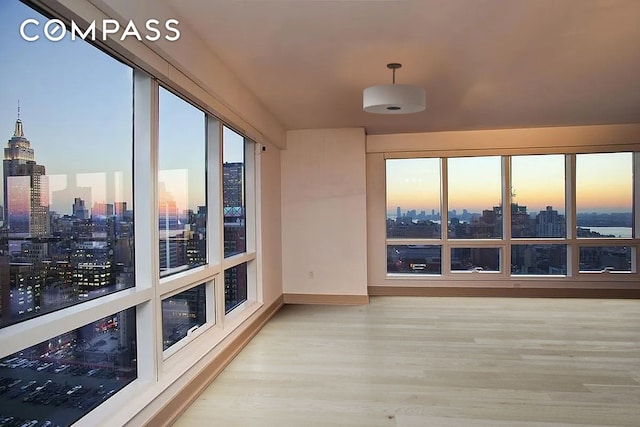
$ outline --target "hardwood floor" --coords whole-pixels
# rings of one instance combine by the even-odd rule
[[[179,426],[266,426],[291,427],[334,426],[445,427],[640,426],[640,300],[373,297],[367,306],[285,306],[263,329],[174,425]]]

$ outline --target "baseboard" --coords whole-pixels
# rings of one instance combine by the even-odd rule
[[[339,305],[365,305],[369,303],[369,295],[346,295],[324,294],[284,294],[284,304],[316,304]]]
[[[282,296],[271,304],[259,315],[253,321],[250,325],[228,344],[224,350],[215,358],[190,382],[178,392],[176,396],[153,416],[145,425],[147,427],[168,426],[173,424],[224,369],[239,353],[271,318],[284,304]]]
[[[569,298],[624,298],[633,299],[640,298],[640,289],[628,289],[620,288],[616,289],[596,288],[531,288],[483,287],[408,287],[386,286],[368,286],[368,292],[370,296],[418,296],[441,297],[492,297]]]

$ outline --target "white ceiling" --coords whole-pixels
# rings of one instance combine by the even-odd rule
[[[371,134],[432,131],[578,125],[640,122],[640,0],[227,0],[165,0],[171,4],[176,14],[202,38],[220,58],[288,129],[323,128],[362,126]],[[391,72],[385,67],[390,61],[404,64],[396,74],[396,82],[425,87],[427,95],[427,108],[424,112],[402,116],[373,115],[362,111],[362,90],[367,86],[391,83]]]

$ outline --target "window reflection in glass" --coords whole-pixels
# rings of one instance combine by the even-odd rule
[[[567,249],[567,245],[551,244],[541,244],[537,245],[512,245],[512,251],[511,272],[515,275],[566,275],[567,269],[567,259],[566,255]]]
[[[246,214],[245,191],[245,140],[241,135],[224,126],[223,131],[223,207],[224,229],[224,257],[246,252]]]
[[[416,274],[426,275],[433,274],[441,274],[442,269],[441,264],[442,262],[441,257],[442,247],[439,245],[387,245],[387,273]]]
[[[565,155],[532,155],[530,156],[514,156],[511,160],[511,192],[512,198],[511,215],[512,237],[516,238],[537,237],[566,237],[565,200]]]
[[[69,36],[56,43],[27,43],[16,33],[0,35],[0,52],[19,52],[20,71],[5,66],[0,73],[0,93],[14,95],[2,98],[14,107],[3,102],[3,123],[13,124],[0,130],[0,138],[4,140],[3,181],[0,198],[0,325],[1,327],[134,286],[134,236],[132,186],[133,118],[132,69],[81,40],[71,41]],[[2,3],[4,28],[18,28],[22,19],[33,18],[46,23],[46,18],[20,2]]]
[[[632,153],[625,152],[617,153],[580,154],[576,156],[576,202],[577,224],[577,238],[628,238],[632,236],[633,214],[633,176]]]
[[[177,342],[184,338],[194,330],[206,322],[206,285],[202,284],[167,298],[162,301],[163,350],[165,350]]]
[[[205,264],[207,260],[206,253],[206,180],[205,176],[206,162],[205,114],[201,111],[165,89],[161,87],[159,99],[159,166],[158,183],[159,245],[159,259],[160,275],[164,276]]]
[[[451,248],[451,271],[475,271],[496,272],[500,271],[500,248]]]
[[[502,238],[501,157],[497,156],[488,157],[448,158],[448,200],[449,216],[448,237],[454,239],[468,238],[473,239]]]
[[[426,158],[422,159],[392,159],[386,160],[387,238],[441,238],[441,222],[440,199],[441,190],[440,167],[440,158]]]
[[[70,425],[112,396],[137,377],[135,308],[131,308],[88,324],[0,359],[0,412],[3,418],[14,417],[7,425],[21,426],[37,418],[37,425],[66,426]]]

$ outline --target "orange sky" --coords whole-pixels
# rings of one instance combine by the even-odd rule
[[[576,170],[576,192],[578,212],[628,212],[632,210],[632,153],[578,154]],[[431,158],[387,160],[387,211],[393,215],[399,205],[403,212],[412,209],[438,212],[440,208],[440,160]],[[565,188],[564,184],[565,160],[564,155],[538,155],[534,156],[513,156],[512,161],[512,190],[515,194],[514,202],[527,206],[529,212],[537,212],[549,205],[564,213]],[[449,183],[449,209],[467,209],[472,212],[479,212],[498,204],[501,198],[501,161],[499,156],[470,158],[451,158],[448,163]]]

